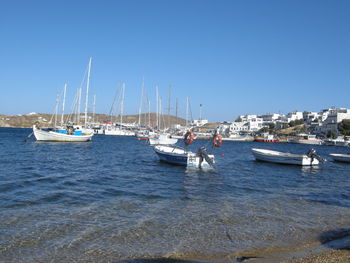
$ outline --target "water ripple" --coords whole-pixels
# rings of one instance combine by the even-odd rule
[[[318,168],[287,166],[256,162],[249,149],[259,147],[301,153],[308,151],[308,146],[286,144],[226,143],[214,152],[217,157],[216,170],[188,169],[159,162],[151,147],[130,137],[95,136],[91,143],[40,143],[32,141],[25,143],[21,141],[31,131],[24,129],[0,129],[1,140],[0,147],[0,261],[5,262],[161,262],[164,257],[201,260],[216,258],[222,259],[236,251],[291,246],[296,244],[317,242],[322,233],[336,229],[348,227],[350,212],[350,184],[349,177],[350,165],[330,162]],[[326,156],[332,151],[346,152],[346,149],[320,146],[316,148],[319,154]],[[194,151],[204,141],[197,141],[191,146]]]

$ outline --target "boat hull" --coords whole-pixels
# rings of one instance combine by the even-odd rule
[[[286,153],[275,151],[262,149],[258,149],[252,148],[252,152],[256,160],[274,163],[285,164],[297,165],[306,166],[318,165],[319,163],[318,159],[313,158],[309,158],[307,155],[303,154],[296,154]]]
[[[253,141],[258,142],[274,143],[278,143],[281,142],[277,139],[256,139]]]
[[[342,162],[350,163],[350,154],[330,154],[330,155],[335,161]]]
[[[177,143],[178,139],[172,138],[171,138],[169,134],[158,134],[153,137],[149,137],[149,144],[152,145],[173,145]]]
[[[247,142],[254,141],[254,138],[250,136],[235,136],[233,137],[223,137],[222,140],[225,141],[243,142]]]
[[[106,135],[121,136],[135,136],[135,132],[127,130],[124,130],[116,129],[114,130],[104,130],[104,134]]]
[[[158,156],[160,161],[161,161],[172,164],[185,166],[190,167],[195,167],[208,168],[212,166],[209,164],[204,160],[201,161],[199,155],[198,157],[195,153],[189,152],[183,149],[176,147],[160,145],[156,145],[158,146],[154,146],[154,150]],[[207,155],[213,160],[213,164],[214,162],[214,156],[212,155]]]
[[[35,137],[37,141],[42,141],[61,142],[83,142],[90,141],[92,138],[93,134],[83,135],[70,135],[56,132],[52,131],[46,131],[38,129],[34,127],[33,128],[33,132]]]
[[[294,143],[300,144],[315,145],[322,145],[323,143],[323,141],[321,140],[292,140],[289,142]]]

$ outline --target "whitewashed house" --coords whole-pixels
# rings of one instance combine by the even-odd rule
[[[191,126],[198,127],[200,127],[208,123],[208,120],[202,119],[198,119],[200,120],[194,120],[191,122]]]

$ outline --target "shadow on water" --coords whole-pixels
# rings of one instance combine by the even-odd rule
[[[156,258],[152,259],[136,259],[126,260],[115,262],[116,263],[202,263],[199,261],[193,261],[176,259],[166,258]]]
[[[330,248],[335,249],[346,250],[350,250],[350,228],[339,228],[341,229],[337,229],[325,232],[321,234],[320,233],[319,239],[322,244],[323,245]]]

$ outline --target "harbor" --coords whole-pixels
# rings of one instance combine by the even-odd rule
[[[61,1],[20,1],[2,1],[1,9],[0,112],[0,263],[350,263],[350,77],[350,34],[350,1],[309,0],[305,1],[241,0],[141,1],[93,1],[89,0]]]
[[[184,262],[240,262],[241,258],[250,258],[248,262],[291,262],[296,254],[315,255],[332,251],[334,241],[340,250],[348,245],[349,191],[349,164],[330,161],[318,166],[306,167],[256,162],[250,148],[263,147],[273,150],[306,153],[310,145],[298,144],[250,142],[225,142],[217,148],[206,147],[215,154],[215,169],[193,169],[161,162],[150,145],[131,136],[112,136],[96,135],[91,142],[78,143],[40,142],[33,139],[23,142],[23,137],[30,133],[31,129],[0,128],[1,139],[1,211],[0,215],[2,236],[0,257],[2,261],[21,261],[24,257],[27,262],[55,261],[117,262],[159,259],[177,260]],[[313,146],[319,155],[324,157],[335,151],[346,154],[349,149],[341,147],[317,145]],[[196,140],[188,147],[194,151],[207,142],[203,140]],[[177,143],[184,147],[183,139]]]

